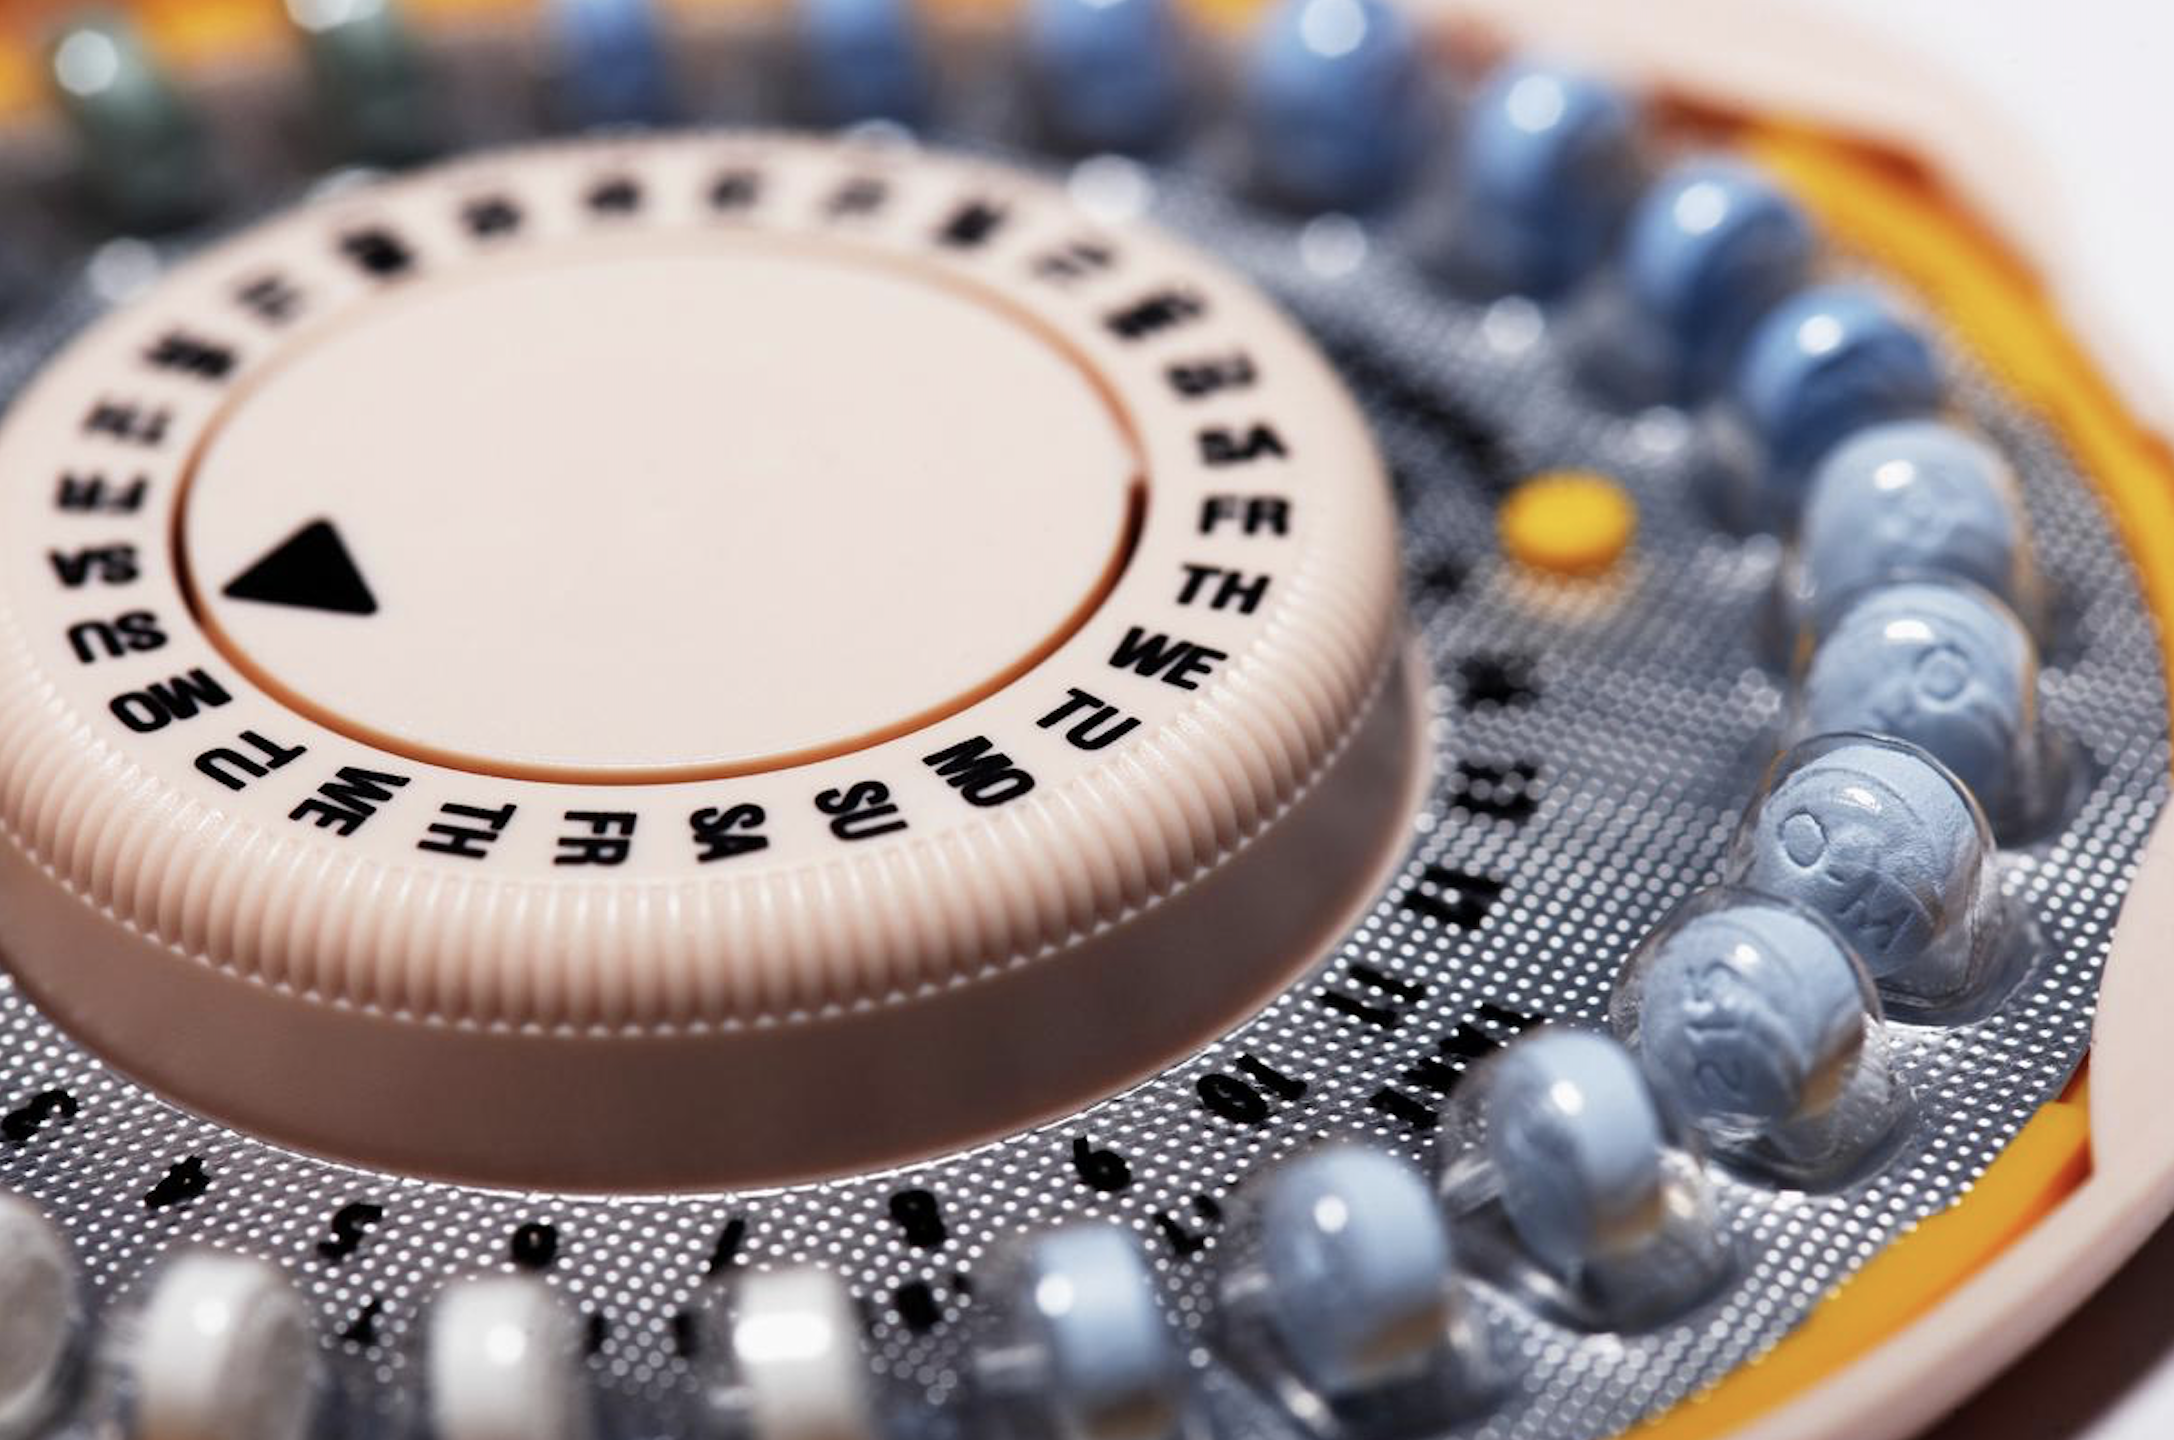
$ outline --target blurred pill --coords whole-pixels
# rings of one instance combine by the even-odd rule
[[[1613,87],[1576,71],[1535,63],[1512,63],[1493,73],[1469,106],[1459,144],[1457,223],[1453,257],[1461,278],[1483,289],[1553,296],[1584,275],[1604,253],[1623,218],[1637,181],[1635,108]]]
[[[1863,284],[1817,285],[1787,298],[1757,324],[1735,371],[1734,398],[1740,417],[1759,445],[1770,512],[1793,517],[1811,471],[1837,442],[1856,430],[1885,421],[1929,415],[1941,405],[1944,390],[1932,348],[1917,326],[1883,293]]]
[[[1263,186],[1278,199],[1305,210],[1366,210],[1388,201],[1415,165],[1425,132],[1424,78],[1417,36],[1401,8],[1384,0],[1280,0],[1259,25],[1245,82],[1249,138],[1256,172]]]
[[[550,17],[560,62],[563,100],[570,118],[578,125],[651,124],[668,119],[672,111],[672,86],[661,25],[651,0],[551,0]]]
[[[418,40],[396,0],[287,0],[288,14],[301,36],[321,113],[341,158],[366,164],[396,166],[427,158],[439,148],[442,138],[437,99]]]
[[[47,57],[52,85],[77,140],[85,181],[109,215],[125,229],[161,230],[201,218],[212,207],[214,182],[204,137],[195,118],[137,30],[121,13],[94,12],[58,33]]]
[[[729,1343],[729,1367],[745,1397],[747,1433],[755,1440],[875,1440],[885,1433],[875,1411],[867,1361],[861,1348],[861,1321],[849,1291],[835,1274],[819,1266],[805,1264],[747,1274],[735,1288]]]
[[[1135,1236],[1113,1225],[1092,1222],[1070,1225],[1032,1238],[1026,1245],[1011,1301],[1028,1344],[1041,1356],[1034,1376],[1033,1401],[1051,1433],[1079,1440],[1150,1440],[1178,1433],[1184,1413],[1186,1370],[1172,1331],[1158,1304],[1153,1274]]]
[[[1030,0],[1023,19],[1025,56],[1042,122],[1057,142],[1074,150],[1146,152],[1169,140],[1180,123],[1184,97],[1179,26],[1170,0]]]
[[[1801,618],[1824,631],[1850,600],[1886,581],[1924,576],[1950,577],[1976,584],[2021,612],[2036,611],[2035,582],[2029,535],[2014,474],[2004,458],[1985,441],[1939,420],[1904,420],[1862,429],[1837,446],[1818,467],[1805,505],[1795,564]]]
[[[1574,1276],[1589,1262],[1638,1245],[1662,1225],[1665,1143],[1661,1119],[1636,1061],[1619,1043],[1603,1035],[1552,1029],[1524,1038],[1496,1059],[1485,1107],[1488,1154],[1499,1179],[1503,1209],[1511,1226],[1536,1258],[1560,1275]]]
[[[926,58],[911,0],[797,0],[797,22],[802,62],[813,108],[827,122],[840,124],[879,119],[911,124],[921,119],[927,97]]]
[[[139,1320],[130,1360],[136,1440],[304,1440],[313,1408],[316,1349],[304,1303],[276,1265],[212,1251],[196,1251],[166,1265]]]
[[[539,1279],[527,1276],[480,1276],[454,1282],[435,1300],[430,1317],[426,1363],[433,1440],[586,1440],[590,1433],[581,1383],[576,1321]]]
[[[1635,204],[1622,244],[1619,282],[1625,307],[1619,323],[1636,333],[1615,337],[1619,344],[1636,349],[1660,398],[1685,399],[1720,385],[1758,319],[1803,281],[1814,251],[1814,231],[1801,209],[1759,170],[1734,160],[1706,157],[1682,161],[1660,177]]]
[[[1409,1164],[1377,1152],[1347,1145],[1318,1150],[1286,1163],[1273,1174],[1261,1203],[1261,1262],[1268,1284],[1268,1318],[1298,1372],[1309,1385],[1334,1396],[1409,1376],[1440,1348],[1451,1319],[1451,1249],[1446,1227],[1429,1186]]]
[[[67,1243],[32,1203],[0,1191],[0,1437],[26,1437],[44,1432],[41,1422],[49,1421],[74,1331],[81,1319],[78,1276]]]

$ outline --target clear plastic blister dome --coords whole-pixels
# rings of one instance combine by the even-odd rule
[[[1177,1334],[1161,1311],[1153,1268],[1133,1232],[1105,1222],[1082,1222],[1014,1239],[992,1261],[985,1284],[977,1287],[975,1357],[978,1433],[1021,1440],[1163,1440],[1198,1433],[1189,1369]]]
[[[1616,1034],[1636,1052],[1655,1091],[1720,1157],[1759,1176],[1810,1189],[1845,1183],[1875,1161],[1905,1114],[1905,1098],[1891,1071],[1880,1001],[1859,957],[1828,922],[1797,904],[1747,891],[1722,888],[1699,892],[1655,927],[1625,964],[1609,1013]]]
[[[1441,1430],[1486,1408],[1501,1389],[1501,1376],[1480,1316],[1467,1300],[1449,1227],[1428,1181],[1408,1162],[1352,1143],[1332,1143],[1285,1160],[1242,1191],[1230,1214],[1229,1247],[1220,1280],[1222,1349],[1248,1378],[1316,1433],[1423,1433]]]
[[[1968,1018],[1994,1003],[2028,958],[2030,930],[1999,890],[1993,841],[1983,815],[1957,777],[1926,751],[1890,736],[1834,732],[1801,743],[1778,758],[1734,837],[1725,871],[1732,884],[1796,903],[1827,921],[1847,941],[1874,980],[1887,1007],[1901,1018],[1936,1020]]]
[[[2061,809],[2069,771],[2063,749],[2039,721],[2037,646],[2022,622],[2000,600],[1976,586],[1945,580],[1902,580],[1870,590],[1848,606],[1804,657],[1796,692],[1795,736],[1858,732],[1890,736],[1920,747],[1954,774],[1975,801],[1996,834],[2013,839],[2033,834]]]
[[[1732,1269],[1732,1258],[1693,1139],[1652,1091],[1635,1057],[1610,1035],[1551,1025],[1534,1032],[1489,1059],[1458,1087],[1444,1137],[1453,1155],[1442,1178],[1442,1195],[1476,1270],[1543,1312],[1583,1329],[1635,1331],[1679,1318],[1715,1292]]]
[[[67,1392],[73,1385],[84,1347],[86,1325],[75,1258],[66,1240],[34,1206],[0,1191],[0,1293],[12,1302],[0,1307],[0,1440],[26,1440],[49,1432]]]
[[[306,1304],[278,1265],[211,1246],[190,1245],[162,1258],[105,1340],[91,1410],[113,1418],[116,1432],[136,1436],[220,1436],[240,1440],[302,1440],[331,1416],[331,1373],[310,1329]]]

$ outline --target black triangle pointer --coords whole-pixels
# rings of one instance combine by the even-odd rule
[[[226,585],[222,593],[228,598],[359,615],[375,614],[378,605],[331,522],[321,519],[308,523]]]

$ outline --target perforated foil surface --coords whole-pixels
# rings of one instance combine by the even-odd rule
[[[1357,1137],[1434,1167],[1443,1093],[1410,1073],[1451,1032],[1496,1041],[1545,1018],[1599,1021],[1616,970],[1653,921],[1717,874],[1727,840],[1781,736],[1788,686],[1758,638],[1779,548],[1717,530],[1688,491],[1701,443],[1683,416],[1597,413],[1569,383],[1559,328],[1529,305],[1464,303],[1399,256],[1393,236],[1330,223],[1304,230],[1233,201],[1217,183],[1161,175],[1150,214],[1250,273],[1313,329],[1369,411],[1400,488],[1414,625],[1435,680],[1437,775],[1402,869],[1344,942],[1252,1021],[1148,1083],[1032,1132],[882,1174],[756,1193],[604,1197],[491,1191],[382,1175],[285,1151],[173,1108],[74,1044],[0,979],[0,1108],[64,1090],[76,1109],[32,1114],[0,1148],[0,1183],[47,1206],[76,1245],[100,1315],[122,1316],[174,1246],[206,1243],[278,1261],[312,1301],[347,1419],[360,1434],[399,1433],[413,1418],[429,1299],[452,1276],[527,1265],[584,1312],[604,1435],[687,1434],[709,1354],[697,1319],[737,1270],[807,1260],[833,1267],[862,1301],[883,1399],[917,1433],[962,1427],[976,1279],[995,1245],[1040,1225],[1099,1215],[1138,1231],[1194,1349],[1212,1417],[1232,1436],[1295,1432],[1208,1344],[1229,1196],[1265,1164],[1323,1137]],[[1713,1380],[1782,1337],[1830,1288],[1915,1222],[1956,1200],[2079,1061],[2121,895],[2167,787],[2167,694],[2152,623],[2105,511],[2058,441],[1951,351],[1960,405],[2017,464],[2060,620],[2041,680],[2045,719],[2073,743],[2085,781],[2058,834],[2000,858],[2002,883],[2033,915],[2042,943],[2028,976],[1992,1018],[1952,1028],[1894,1026],[1894,1056],[1918,1116],[1901,1152],[1876,1175],[1838,1194],[1781,1193],[1713,1171],[1738,1262],[1732,1284],[1696,1312],[1647,1334],[1595,1336],[1552,1325],[1485,1289],[1476,1294],[1491,1341],[1515,1376],[1507,1400],[1457,1433],[1490,1439],[1603,1436]],[[1554,584],[1518,571],[1495,552],[1494,502],[1526,472],[1587,466],[1621,478],[1643,515],[1633,559],[1604,581]],[[0,340],[0,380],[10,391],[94,306],[82,292]],[[357,1204],[380,1211],[343,1240],[333,1217]],[[373,1104],[368,1076],[355,1077],[354,1105]]]

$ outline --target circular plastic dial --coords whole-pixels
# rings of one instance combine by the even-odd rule
[[[1215,266],[1153,234],[1098,228],[1050,189],[1007,171],[865,145],[739,136],[555,147],[488,157],[315,204],[215,248],[77,342],[0,429],[0,947],[39,999],[127,1069],[221,1116],[297,1144],[379,1164],[526,1184],[687,1185],[787,1178],[899,1158],[1056,1112],[1143,1074],[1259,1004],[1345,923],[1401,833],[1418,770],[1388,491],[1359,415],[1316,354],[1267,304]]]

